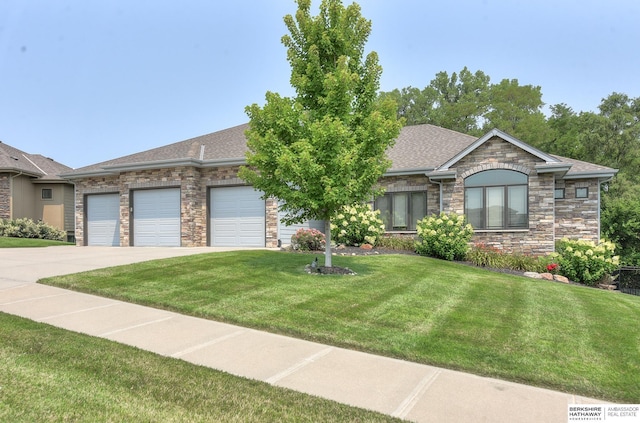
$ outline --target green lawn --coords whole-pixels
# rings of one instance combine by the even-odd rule
[[[40,239],[27,238],[5,237],[0,237],[0,248],[29,248],[38,247],[74,245],[73,243]]]
[[[315,256],[266,251],[243,251],[200,255],[143,263],[48,279],[42,282],[194,315],[340,346],[608,400],[635,403],[640,402],[640,324],[640,297],[496,273],[463,265],[416,256],[403,255],[334,257],[334,265],[351,267],[358,276],[322,276],[305,274],[303,267]]]
[[[241,378],[179,360],[161,356],[106,340],[90,337],[0,313],[0,421],[5,422],[238,422],[399,422],[400,420],[262,383]]]

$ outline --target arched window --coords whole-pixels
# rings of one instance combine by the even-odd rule
[[[475,229],[515,229],[528,228],[528,175],[516,171],[500,169],[479,172],[470,176],[465,179],[465,214],[468,220]]]

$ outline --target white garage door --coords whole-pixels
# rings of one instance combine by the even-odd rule
[[[119,204],[119,194],[96,194],[87,196],[87,245],[92,246],[119,246],[120,217]]]
[[[211,220],[210,225],[212,246],[265,247],[265,201],[260,198],[263,193],[255,191],[252,187],[225,187],[225,188],[211,188],[210,202]]]
[[[134,227],[133,242],[134,246],[180,246],[180,188],[175,188],[165,189],[141,190],[133,192],[133,223]]]
[[[302,228],[307,229],[311,228],[316,229],[324,233],[325,228],[324,225],[324,221],[314,220],[306,221],[302,223],[297,224],[287,225],[280,220],[285,216],[286,212],[278,211],[278,238],[283,245],[287,245],[291,244],[291,237],[295,234],[298,229]]]

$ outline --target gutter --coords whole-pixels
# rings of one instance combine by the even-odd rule
[[[434,170],[434,168],[411,168],[409,169],[403,169],[391,170],[384,173],[382,177],[397,176],[403,176],[410,175],[425,174]]]
[[[618,173],[618,169],[613,169],[613,171],[605,171],[597,172],[599,171],[591,172],[578,172],[570,174],[565,174],[562,179],[586,179],[590,178],[607,179],[601,182],[606,182],[610,180]]]
[[[213,160],[201,160],[190,158],[175,159],[163,160],[115,165],[106,165],[99,169],[82,172],[72,172],[59,175],[70,180],[88,177],[105,176],[114,175],[122,172],[131,171],[155,169],[182,166],[201,168],[206,168],[228,166],[237,166],[246,164],[246,158],[236,158]]]

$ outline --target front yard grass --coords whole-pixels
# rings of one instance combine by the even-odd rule
[[[28,238],[6,237],[0,237],[0,248],[32,248],[36,247],[59,246],[64,246],[73,245],[75,244],[66,242],[40,239]]]
[[[325,422],[399,422],[400,420],[259,382],[241,378],[179,360],[161,356],[106,340],[67,331],[6,314],[0,313],[0,421],[5,422],[229,422]]]
[[[631,403],[640,402],[640,297],[498,273],[454,263],[416,256],[401,255],[334,257],[334,265],[348,267],[357,272],[356,276],[324,276],[306,274],[303,269],[315,256],[267,251],[243,251],[198,255],[136,264],[47,279],[40,282],[82,291],[339,346],[607,400]]]

